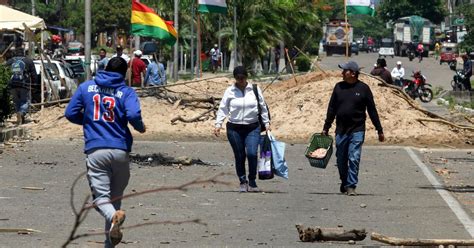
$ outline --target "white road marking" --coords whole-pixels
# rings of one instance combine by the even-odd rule
[[[411,148],[406,147],[404,148],[408,154],[421,170],[439,194],[451,209],[465,228],[472,238],[474,238],[474,221],[470,217],[464,210],[461,205],[448,191],[443,188],[443,186],[433,174],[429,168],[421,161]]]

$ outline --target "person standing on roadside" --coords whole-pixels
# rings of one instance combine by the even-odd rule
[[[465,76],[463,83],[466,90],[471,91],[472,91],[472,89],[470,79],[472,75],[472,62],[468,55],[467,54],[463,54],[462,56],[463,62],[463,72]]]
[[[220,57],[221,57],[221,53],[218,47],[218,44],[214,44],[214,47],[210,50],[211,60],[211,67],[212,73],[214,73],[218,70]]]
[[[120,57],[126,60],[127,64],[130,60],[130,57],[127,55],[123,53],[123,47],[121,45],[117,45],[116,48],[116,54],[115,54],[111,57]]]
[[[262,120],[265,124],[267,130],[270,130],[270,122],[268,113],[261,89],[257,87],[258,96],[254,96],[253,85],[247,82],[248,73],[242,65],[234,68],[233,74],[236,82],[225,90],[224,94],[219,106],[215,123],[214,134],[219,137],[222,125],[225,118],[229,116],[229,120],[226,125],[227,133],[227,137],[234,153],[236,172],[240,182],[240,192],[258,192],[260,191],[256,183],[257,167],[257,158],[258,148],[260,141],[260,131],[258,104],[260,104]],[[247,181],[245,166],[245,160],[246,156],[248,161],[249,171]]]
[[[134,90],[125,84],[125,76],[127,69],[127,63],[123,58],[115,57],[110,60],[104,71],[99,71],[94,79],[81,83],[67,107],[64,115],[70,122],[83,126],[84,134],[87,171],[87,176],[93,197],[93,203],[98,211],[105,219],[105,226],[106,238],[104,247],[109,248],[119,244],[122,238],[120,227],[125,219],[125,213],[121,208],[121,200],[124,191],[128,184],[130,176],[129,155],[131,151],[133,139],[127,123],[130,123],[134,129],[141,133],[146,131],[142,118],[139,100]]]
[[[146,69],[147,68],[145,63],[141,60],[142,52],[141,50],[137,50],[135,51],[134,52],[134,57],[130,62],[131,71],[132,75],[132,86],[137,87],[141,87],[142,85],[142,78],[144,78],[144,76]]]
[[[106,50],[104,49],[100,49],[99,56],[100,58],[97,65],[97,71],[101,71],[105,70],[105,68],[107,64],[109,59],[106,56]]]
[[[381,58],[377,60],[376,67],[370,73],[370,74],[375,76],[379,76],[388,84],[394,85],[392,84],[394,84],[391,73],[386,69],[387,63],[386,65],[386,60],[382,58]]]
[[[165,69],[163,64],[159,62],[158,57],[158,56],[154,54],[153,59],[149,65],[147,66],[145,80],[144,82],[145,86],[152,85],[150,86],[166,85],[167,82]]]
[[[323,129],[323,135],[328,135],[332,123],[336,118],[336,153],[338,170],[341,182],[340,189],[340,193],[346,193],[351,196],[357,195],[355,190],[358,184],[358,176],[362,147],[365,137],[365,132],[366,110],[370,118],[378,133],[378,138],[381,143],[385,138],[373,97],[373,95],[368,85],[358,79],[360,69],[357,63],[352,61],[343,64],[339,64],[339,68],[343,69],[342,73],[343,81],[336,84],[331,96]]]
[[[6,66],[10,67],[12,75],[10,79],[8,84],[10,88],[10,92],[13,101],[16,114],[17,125],[25,124],[30,121],[26,116],[28,113],[31,101],[31,88],[33,84],[37,83],[37,75],[34,63],[29,57],[25,56],[23,48],[11,48],[7,53],[7,59]]]

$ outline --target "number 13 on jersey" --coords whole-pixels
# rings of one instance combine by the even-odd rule
[[[100,94],[95,94],[93,97],[94,107],[93,120],[95,121],[99,121],[101,116],[104,121],[109,122],[114,122],[114,114],[115,102],[115,98],[107,96],[103,96],[102,100]],[[104,113],[101,114],[101,109],[100,107],[102,103],[105,109]]]

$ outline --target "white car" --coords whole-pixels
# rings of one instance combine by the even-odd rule
[[[390,56],[393,58],[395,54],[394,53],[394,49],[393,40],[389,38],[383,38],[382,41],[381,46],[378,53],[379,55],[379,57],[385,57]]]
[[[78,84],[77,80],[73,71],[68,63],[64,63],[56,60],[52,60],[49,64],[47,60],[43,60],[43,64],[45,65],[44,78],[43,78],[45,93],[45,101],[58,100],[54,98],[57,96],[61,99],[68,98],[72,96],[77,88]],[[41,60],[34,60],[34,64],[38,75],[41,75],[42,67]]]

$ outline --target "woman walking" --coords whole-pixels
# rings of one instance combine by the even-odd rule
[[[219,136],[221,128],[225,118],[228,117],[228,122],[226,123],[227,137],[234,153],[236,172],[240,182],[240,192],[258,192],[260,191],[256,183],[257,165],[257,155],[260,138],[260,129],[258,107],[260,103],[261,114],[262,120],[267,130],[270,130],[270,125],[267,108],[261,90],[257,86],[258,100],[254,93],[252,84],[247,83],[248,74],[244,66],[239,66],[234,69],[233,74],[236,81],[232,86],[228,87],[225,91],[218,110],[215,124],[214,135]],[[249,168],[248,181],[246,175],[245,158],[247,158]]]

